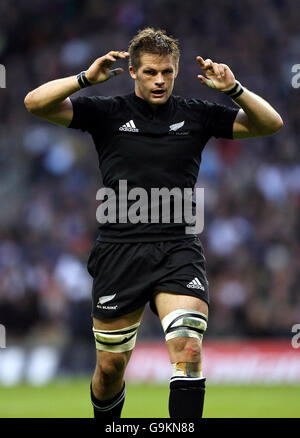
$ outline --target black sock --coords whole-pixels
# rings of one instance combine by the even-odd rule
[[[92,383],[90,386],[91,396],[91,400],[93,405],[94,411],[94,418],[97,419],[116,418],[120,418],[125,398],[126,389],[125,388],[125,381],[124,385],[121,391],[111,399],[103,401],[97,399],[94,395],[92,389]]]
[[[170,383],[169,410],[170,418],[202,418],[205,390],[205,378],[190,378],[172,377]]]

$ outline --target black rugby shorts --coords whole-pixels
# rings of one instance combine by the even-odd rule
[[[156,292],[170,292],[176,294],[198,297],[209,304],[209,297],[208,282],[206,276],[205,259],[201,242],[198,236],[174,241],[149,242],[119,243],[104,242],[96,240],[90,253],[87,265],[88,271],[93,278],[92,301],[92,316],[99,319],[114,318],[130,313],[149,302],[153,313],[158,314],[153,299]]]

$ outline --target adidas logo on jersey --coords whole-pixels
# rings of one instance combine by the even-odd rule
[[[119,128],[120,131],[135,132],[139,132],[139,128],[138,130],[135,125],[133,120],[130,120],[130,121],[126,123]]]
[[[191,288],[205,290],[204,286],[202,284],[198,278],[196,276],[191,282],[186,285],[186,287]]]

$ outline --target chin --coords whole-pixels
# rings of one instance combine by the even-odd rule
[[[158,98],[152,98],[152,97],[147,101],[153,105],[158,105],[156,106],[162,105],[166,103],[169,97],[170,96],[164,96],[164,97],[160,99]]]
[[[158,106],[162,105],[166,103],[166,99],[165,99],[161,101],[154,101],[152,100],[150,101],[151,105]]]

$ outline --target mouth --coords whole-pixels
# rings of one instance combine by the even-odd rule
[[[166,90],[162,89],[156,89],[151,91],[151,95],[155,98],[160,98],[165,96],[166,92]]]

